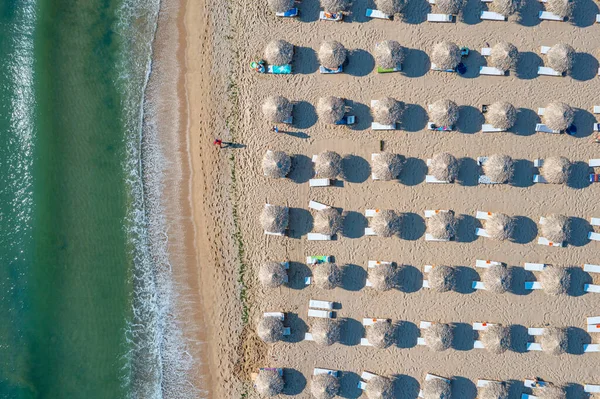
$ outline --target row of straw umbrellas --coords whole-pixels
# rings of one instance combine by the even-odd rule
[[[379,265],[373,268],[369,268],[367,280],[371,283],[371,288],[378,291],[385,292],[399,287],[402,273],[406,266],[393,263]],[[571,287],[571,275],[568,268],[551,265],[547,265],[539,278],[546,294],[551,296],[566,295]],[[487,267],[482,276],[482,281],[489,292],[499,294],[510,292],[512,288],[513,276],[513,269],[503,264]],[[325,262],[314,265],[312,269],[312,284],[318,288],[329,290],[342,286],[343,268],[334,263]],[[459,271],[454,266],[436,265],[427,275],[430,290],[442,293],[456,290]],[[269,289],[277,288],[285,284],[288,279],[287,271],[277,262],[268,261],[261,265],[259,272],[259,280],[262,286]]]
[[[489,6],[491,10],[508,17],[518,12],[523,5],[523,1],[517,0],[494,0]],[[546,5],[547,10],[563,18],[571,17],[575,3],[573,0],[547,0]],[[407,0],[375,0],[376,8],[382,12],[388,15],[402,14],[408,2]],[[435,4],[438,10],[442,13],[456,15],[460,13],[466,2],[463,0],[437,0]],[[321,5],[326,12],[333,13],[345,12],[349,11],[352,4],[352,0],[321,0]],[[294,0],[268,0],[269,5],[273,12],[286,12],[294,7]]]
[[[573,125],[575,112],[571,106],[562,102],[551,102],[546,107],[542,120],[551,130],[563,131]],[[390,97],[383,97],[372,106],[371,111],[374,121],[381,124],[390,125],[401,122],[405,107],[404,103]],[[490,105],[485,113],[486,121],[496,128],[507,130],[511,129],[517,121],[517,109],[509,102],[497,102]],[[460,114],[459,107],[455,102],[448,99],[440,99],[429,105],[429,118],[437,126],[455,126],[459,119]],[[267,121],[274,123],[285,123],[293,114],[293,102],[282,96],[268,96],[262,106],[263,115]],[[319,98],[316,109],[319,119],[324,123],[334,125],[343,118],[347,110],[345,100],[339,97],[329,96]]]
[[[388,181],[398,179],[402,173],[406,160],[404,156],[388,152],[381,152],[371,160],[371,172],[380,180]],[[507,184],[512,180],[515,168],[515,162],[510,156],[502,154],[491,154],[481,168],[483,172],[492,181],[499,184]],[[438,180],[448,182],[455,182],[458,178],[460,167],[460,161],[450,153],[438,153],[433,155],[428,166],[428,173]],[[540,175],[550,184],[568,184],[572,171],[572,163],[568,158],[561,156],[553,156],[545,159],[543,163],[539,168]],[[273,178],[284,178],[289,175],[292,165],[292,157],[283,151],[274,151],[268,150],[263,157],[262,164],[264,175]],[[334,179],[343,178],[344,174],[342,159],[340,154],[330,151],[322,151],[318,156],[314,165],[315,175],[321,178]]]
[[[403,63],[406,51],[398,42],[391,39],[375,43],[374,55],[377,65],[383,68],[394,68]],[[449,41],[442,41],[435,44],[431,52],[431,62],[441,69],[454,69],[458,66],[462,59],[461,51],[458,45]],[[491,54],[489,58],[490,65],[505,72],[512,70],[516,70],[519,57],[519,52],[515,45],[507,42],[499,42],[491,48]],[[575,51],[573,47],[564,43],[559,43],[551,47],[546,56],[548,66],[561,73],[567,73],[571,71],[573,66]],[[347,61],[348,51],[339,41],[326,41],[321,44],[318,54],[320,63],[327,68],[336,69]],[[274,40],[267,44],[264,54],[265,59],[269,64],[280,65],[291,64],[295,46],[284,40]]]

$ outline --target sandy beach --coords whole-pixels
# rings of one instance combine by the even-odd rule
[[[540,22],[536,16],[542,5],[528,0],[519,17],[505,22],[480,22],[480,1],[468,0],[464,14],[455,24],[432,24],[424,21],[429,5],[422,1],[410,1],[404,20],[385,21],[363,18],[370,3],[356,0],[349,17],[338,23],[318,21],[319,2],[302,2],[300,19],[276,19],[264,2],[218,4],[215,0],[187,1],[183,23],[185,27],[185,95],[191,169],[191,200],[196,240],[189,284],[200,291],[203,311],[195,313],[204,330],[200,351],[205,361],[203,386],[211,397],[260,397],[252,388],[251,375],[259,367],[284,367],[285,395],[310,398],[310,378],[314,366],[340,370],[341,397],[360,397],[357,385],[363,370],[395,378],[397,397],[415,399],[426,372],[452,378],[454,395],[475,399],[477,378],[516,382],[535,377],[567,386],[570,394],[579,395],[585,383],[600,383],[595,354],[582,354],[582,345],[597,339],[586,331],[585,319],[599,306],[599,297],[583,291],[583,284],[594,278],[581,270],[583,263],[597,263],[597,243],[587,240],[590,217],[600,217],[596,200],[599,186],[587,183],[587,159],[598,158],[598,145],[592,142],[593,108],[598,90],[598,42],[592,25],[597,5],[581,0],[571,23]],[[497,294],[472,290],[471,283],[483,274],[475,265],[475,259],[492,259],[513,267],[515,288],[537,276],[523,269],[525,261],[573,268],[570,295],[555,296],[516,288],[513,293]],[[337,317],[345,319],[341,342],[325,348],[302,340],[311,325],[306,313],[309,298],[337,302]],[[292,76],[260,75],[248,67],[250,61],[261,58],[268,41],[284,38],[295,46]],[[521,54],[517,72],[505,77],[480,77],[477,70],[486,62],[478,50],[501,41],[513,42]],[[344,231],[334,241],[308,242],[305,235],[312,230],[314,212],[307,208],[311,199],[345,211]],[[535,133],[536,110],[553,101],[562,101],[575,108],[575,135]],[[499,356],[473,348],[472,322],[490,322],[511,326],[514,348]],[[526,351],[527,327],[569,327],[569,352],[560,356]],[[562,42],[572,45],[577,52],[572,77],[537,77],[537,67],[545,61],[538,48]],[[343,269],[343,286],[327,291],[302,283],[312,270],[303,262],[308,255],[331,255]],[[464,75],[429,71],[432,47],[443,39],[471,48]],[[502,242],[475,236],[476,211],[502,212],[517,218],[515,240]],[[511,184],[477,185],[477,157],[504,153],[515,159],[515,175]],[[311,156],[327,149],[342,154],[345,178],[332,187],[309,188],[308,181],[314,175]],[[392,261],[404,265],[403,288],[379,293],[365,286],[368,260]],[[456,242],[425,242],[425,209],[452,209],[460,220]],[[370,100],[390,96],[407,104],[400,127],[397,131],[377,132],[371,130]],[[562,155],[573,161],[571,185],[533,184],[533,159]],[[537,245],[539,217],[557,213],[572,217],[572,234],[566,249]],[[398,325],[396,343],[385,351],[359,345],[364,317],[390,318]],[[506,100],[518,109],[517,123],[508,133],[482,133],[480,106]],[[392,209],[404,215],[400,237],[364,237],[367,208]],[[438,152],[449,152],[461,161],[459,180],[456,184],[425,184],[426,160]],[[454,347],[441,353],[416,345],[420,321],[454,323]],[[461,106],[456,132],[434,132],[426,130],[428,104],[447,97]],[[276,135],[261,113],[261,105],[269,95],[282,95],[294,102],[294,124]],[[372,52],[376,41],[396,40],[407,49],[402,73],[377,74]],[[352,127],[325,125],[314,111],[319,98],[331,95],[344,98],[358,122]],[[372,181],[370,174],[370,156],[381,147],[407,158],[398,181]],[[319,75],[317,52],[323,40],[339,40],[350,52],[343,75]],[[254,331],[262,312],[285,311],[292,336],[270,346],[262,342]],[[264,236],[258,219],[265,203],[290,206],[289,236],[283,237]],[[458,284],[455,292],[437,293],[422,287],[424,264],[457,266]],[[268,261],[290,261],[289,284],[276,289],[261,288],[256,277],[261,264]],[[286,180],[264,177],[260,161],[267,150],[283,150],[292,156],[292,171]],[[238,144],[218,150],[211,142],[218,137]],[[515,382],[511,397],[519,397],[522,386]]]

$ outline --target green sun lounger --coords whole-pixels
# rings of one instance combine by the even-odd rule
[[[377,73],[387,73],[400,72],[402,69],[401,65],[396,66],[398,67],[392,68],[383,68],[378,66],[377,69]]]

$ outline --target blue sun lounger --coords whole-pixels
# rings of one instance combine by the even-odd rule
[[[385,19],[389,20],[393,20],[393,16],[384,13],[378,10],[374,9],[366,9],[366,16],[372,18]]]
[[[355,122],[355,116],[353,115],[347,115],[335,123],[337,125],[353,125]]]
[[[319,69],[320,73],[323,74],[334,74],[341,73],[343,72],[343,68],[341,65],[336,69],[329,69],[321,65]]]
[[[285,65],[269,65],[267,69],[267,73],[272,74],[291,74],[292,72],[292,68],[291,64],[287,64]]]
[[[281,17],[297,17],[299,14],[298,8],[293,8],[285,12],[280,12],[276,13],[276,16]]]

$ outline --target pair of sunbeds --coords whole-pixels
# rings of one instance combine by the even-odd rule
[[[307,256],[306,261],[306,263],[309,267],[314,266],[319,263],[326,263],[331,262],[332,258],[331,256],[323,255],[319,255],[315,256]],[[305,285],[310,285],[312,282],[312,277],[306,277],[305,280]]]
[[[332,240],[332,236],[324,234],[311,232],[307,234],[307,240],[310,241],[328,241]],[[314,210],[319,211],[326,209],[331,208],[330,206],[314,201],[310,200],[312,201],[309,201],[309,208]]]
[[[387,261],[383,261],[369,260],[367,265],[368,269],[372,269],[382,265],[392,265],[393,263],[394,262]],[[372,282],[370,282],[367,278],[366,283],[366,287],[371,287],[373,286]]]
[[[379,318],[363,318],[362,323],[365,328],[373,325],[378,322],[391,323],[391,319]],[[368,340],[366,337],[362,337],[360,341],[360,345],[363,346],[373,346]]]
[[[267,312],[262,314],[264,318],[271,317],[277,318],[283,322],[285,322],[285,313],[281,312]],[[283,334],[284,336],[288,336],[291,335],[291,331],[290,327],[284,327]]]
[[[480,69],[480,75],[502,76],[506,76],[508,72],[506,72],[494,67],[485,66],[481,66]],[[492,50],[491,48],[482,48],[481,51],[481,55],[485,57],[487,57],[491,56]]]

